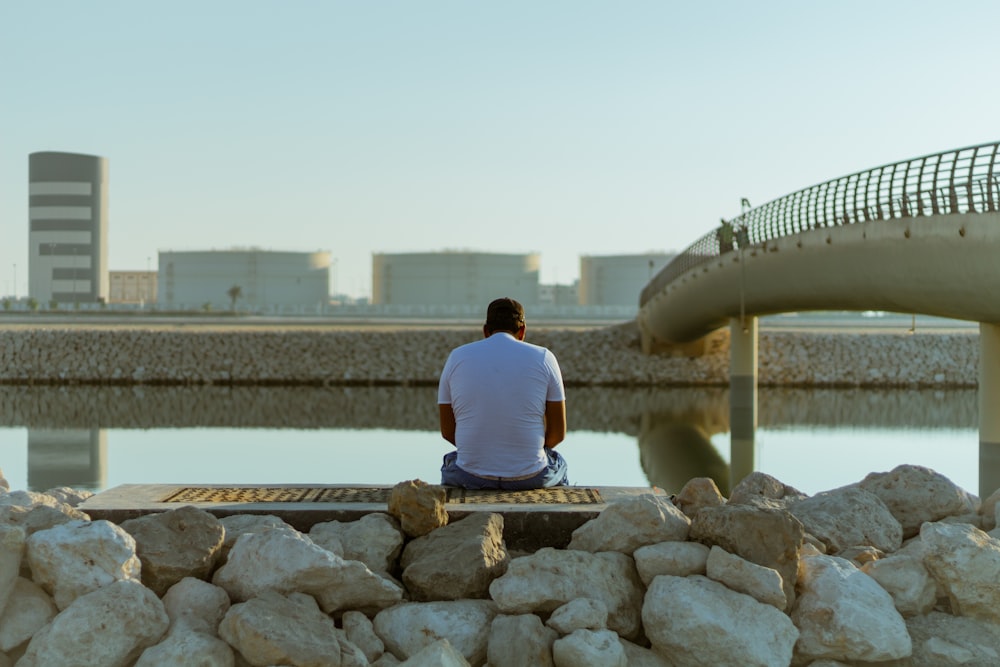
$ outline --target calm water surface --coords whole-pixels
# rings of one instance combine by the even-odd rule
[[[12,489],[42,490],[63,485],[101,490],[127,483],[392,484],[409,478],[437,482],[441,456],[451,448],[437,433],[436,389],[429,387],[315,388],[72,388],[4,387],[0,389],[0,466]],[[752,466],[810,494],[857,481],[869,472],[889,470],[902,462],[923,465],[939,471],[970,492],[988,494],[1000,485],[995,458],[979,452],[976,390],[932,391],[759,389],[758,420]],[[712,476],[726,492],[730,479],[728,389],[627,389],[568,388],[569,435],[559,449],[570,462],[572,483],[584,485],[657,486],[673,493],[691,477]]]

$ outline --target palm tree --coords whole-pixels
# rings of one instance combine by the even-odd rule
[[[229,296],[231,303],[231,310],[235,312],[237,300],[242,296],[242,287],[238,285],[232,285],[227,291],[227,295]]]

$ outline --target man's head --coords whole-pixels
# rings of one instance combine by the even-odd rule
[[[495,300],[490,303],[487,310],[487,315],[483,330],[486,337],[496,332],[508,332],[520,339],[524,338],[525,322],[524,309],[519,302],[508,297],[504,297]]]

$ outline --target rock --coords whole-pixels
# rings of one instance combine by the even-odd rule
[[[553,659],[556,667],[628,667],[628,659],[617,634],[609,630],[592,630],[580,629],[555,641],[552,648]]]
[[[342,616],[342,626],[348,640],[362,651],[369,662],[373,662],[380,658],[385,652],[384,642],[375,634],[372,621],[363,613],[355,611],[345,611]]]
[[[117,581],[133,580],[139,582],[141,565],[136,553],[134,539],[120,527],[107,521],[96,521],[73,521],[34,533],[27,540],[27,557],[33,580],[49,593],[60,610],[66,609],[76,598]]]
[[[927,468],[915,465],[903,464],[889,472],[869,474],[857,485],[878,496],[901,525],[904,537],[916,536],[924,522],[934,522],[948,516],[974,513],[977,509],[976,498],[956,485],[943,475]]]
[[[242,535],[231,550],[227,563],[216,571],[212,582],[224,588],[234,601],[246,601],[266,589],[282,593],[300,592],[314,594],[326,613],[341,609],[357,609],[351,605],[361,603],[379,610],[402,599],[403,591],[398,585],[371,572],[361,562],[344,560],[317,545],[301,534],[285,530],[272,530]]]
[[[403,603],[379,612],[374,619],[374,629],[389,651],[399,658],[404,660],[417,654],[420,650],[444,638],[472,665],[482,665],[486,658],[488,637],[493,620],[496,615],[496,605],[490,600],[462,600],[418,603]]]
[[[187,576],[205,580],[213,572],[220,554],[225,532],[223,525],[215,516],[206,511],[190,506],[186,506],[176,509],[124,521],[119,525],[134,537],[136,544],[136,552],[142,564],[142,582],[160,597],[173,585]]]
[[[324,612],[333,613],[345,610],[357,610],[372,615],[383,609],[393,606],[402,600],[405,593],[404,589],[393,580],[372,572],[362,562],[340,560],[339,566],[334,569],[332,583],[323,589],[315,592],[315,596]]]
[[[136,580],[128,579],[117,581],[78,597],[51,621],[33,636],[23,657],[17,662],[18,667],[48,667],[58,665],[99,665],[103,667],[125,667],[132,664],[146,648],[157,643],[167,630],[169,620],[162,604],[155,594]]]
[[[53,498],[60,503],[75,508],[95,494],[91,491],[80,489],[76,489],[64,486],[50,489],[44,492],[44,494]]]
[[[489,587],[494,579],[506,572],[510,559],[503,540],[503,516],[495,513],[474,513],[461,520],[438,529],[407,544],[401,559],[402,579],[413,601],[472,599],[488,598]]]
[[[645,494],[610,503],[596,518],[585,523],[573,531],[571,540],[567,548],[592,552],[615,551],[631,555],[638,547],[668,541],[683,541],[687,539],[690,520],[665,497],[651,494]]]
[[[751,505],[735,505],[731,504],[718,507],[707,507],[698,513],[692,521],[690,539],[712,546],[718,546],[753,563],[776,570],[782,577],[784,591],[790,608],[795,598],[795,583],[798,575],[799,557],[803,542],[804,530],[802,523],[788,512],[780,509],[762,508]]]
[[[234,651],[227,643],[213,635],[187,630],[172,632],[160,643],[146,649],[133,667],[233,667],[235,663]]]
[[[22,528],[12,525],[0,524],[0,614],[4,611],[9,597],[13,592],[21,570],[21,564],[26,542],[26,533]]]
[[[931,575],[946,593],[951,602],[952,613],[958,616],[968,616],[995,623],[1000,622],[1000,541],[971,526],[963,524],[938,523],[924,523],[920,531],[920,540],[923,545],[924,563]]]
[[[672,662],[669,661],[664,657],[652,650],[619,638],[626,655],[628,667],[674,667]]]
[[[250,600],[233,605],[226,614],[219,626],[219,636],[238,652],[249,665],[264,667],[271,665],[308,665],[336,667],[341,666],[341,644],[346,640],[336,628],[332,619],[321,611],[312,598],[307,595],[295,593],[286,596],[274,591],[266,590]]]
[[[520,614],[518,615],[499,615],[494,618],[489,634],[487,659],[490,667],[553,667],[552,645],[559,636],[554,629],[544,626],[540,618],[534,614]]]
[[[638,573],[644,585],[648,586],[656,576],[663,574],[678,576],[686,576],[694,574],[705,574],[710,547],[697,542],[664,542],[658,544],[639,547],[633,554]]]
[[[997,510],[1000,503],[1000,489],[997,489],[981,502],[979,513],[982,517],[983,530],[991,530],[997,527]]]
[[[430,485],[420,479],[397,483],[391,491],[388,503],[388,513],[399,521],[403,532],[410,537],[419,537],[448,524],[448,517],[445,507],[447,495],[445,488],[437,485]]]
[[[309,536],[315,543],[341,555],[344,559],[360,561],[374,572],[393,572],[403,547],[405,537],[397,520],[387,514],[379,513],[371,513],[354,522],[330,521],[316,524],[309,530]],[[340,543],[340,552],[336,551],[336,543]]]
[[[609,611],[608,627],[628,639],[634,639],[640,633],[640,612],[644,591],[631,557],[618,552],[603,552],[594,554],[584,551],[562,550],[546,547],[533,554],[512,560],[506,573],[491,584],[489,593],[502,613],[515,614],[551,611],[572,600],[586,596],[601,601]]]
[[[737,556],[730,554],[720,547],[713,546],[707,559],[706,568],[707,577],[720,583],[735,591],[749,595],[759,602],[771,605],[780,610],[785,610],[787,603],[780,574],[773,569],[757,565]]]
[[[759,603],[751,597],[730,590],[721,584],[699,575],[684,577],[662,575],[655,578],[647,591],[642,608],[643,625],[655,651],[668,657],[669,662],[677,667],[708,665],[734,665],[767,667],[790,664],[795,643],[799,633],[786,615],[772,606]]]
[[[838,552],[836,555],[840,557],[851,561],[859,568],[868,563],[884,558],[886,555],[883,551],[871,546],[852,546]],[[824,549],[823,553],[827,553]]]
[[[687,516],[692,517],[700,508],[708,506],[717,506],[725,504],[726,500],[722,495],[713,479],[708,477],[701,477],[689,480],[673,499],[673,504]]]
[[[9,598],[7,606],[0,615],[0,651],[5,652],[12,650],[27,641],[37,632],[54,618],[58,611],[50,596],[39,586],[30,580],[21,577],[17,579]]]
[[[733,489],[728,502],[733,505],[754,504],[759,499],[781,501],[794,500],[808,497],[793,487],[787,485],[764,472],[754,471],[742,479]]]
[[[991,667],[1000,663],[1000,626],[972,618],[958,617],[935,611],[925,614],[906,618],[907,628],[913,644],[912,656],[904,660],[879,663],[888,667],[947,667],[953,665],[964,665],[968,667]]]
[[[86,521],[90,520],[89,516],[66,505],[62,505],[62,509],[44,505],[33,507],[25,507],[17,505],[0,506],[0,525],[17,525],[23,528],[28,536],[43,530],[75,520]]]
[[[883,661],[904,658],[910,655],[913,648],[902,617],[896,610],[891,596],[871,578],[861,572],[848,561],[832,556],[819,555],[802,559],[799,587],[801,592],[791,616],[800,633],[795,654],[805,660],[823,658],[846,661]]]
[[[836,554],[849,546],[872,546],[884,552],[896,551],[902,544],[902,527],[878,496],[854,485],[817,494],[811,497],[793,501],[788,504],[788,511],[801,521],[806,531],[820,539],[826,545],[828,554]]]
[[[196,578],[188,577],[173,585],[161,599],[171,623],[170,632],[180,629],[217,636],[217,627],[231,606],[230,599],[224,589]]]
[[[223,517],[220,520],[225,530],[224,540],[220,552],[218,563],[222,564],[227,561],[229,552],[239,537],[246,533],[255,533],[264,532],[275,529],[282,529],[297,533],[295,529],[277,516],[270,515],[237,514]]]
[[[870,576],[891,595],[896,608],[904,617],[925,614],[932,610],[937,599],[935,582],[930,575],[921,558],[907,554],[894,554],[887,558],[866,562],[861,568],[862,572]]]
[[[607,628],[608,610],[603,602],[589,598],[578,598],[568,602],[555,610],[544,624],[554,629],[561,635],[568,635],[579,629],[600,630]]]
[[[407,667],[469,667],[470,663],[463,656],[447,639],[442,639],[425,647],[405,661],[399,664]]]

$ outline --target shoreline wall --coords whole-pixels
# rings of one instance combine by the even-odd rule
[[[301,385],[324,386],[377,385],[435,385],[450,349],[481,337],[479,331],[374,328],[370,330],[192,329],[0,329],[0,385]],[[977,386],[979,348],[978,333],[823,333],[782,331],[760,333],[758,385],[795,387],[968,388]],[[568,386],[729,386],[728,337],[724,331],[714,339],[707,353],[699,357],[642,354],[636,324],[630,323],[601,328],[529,330],[528,341],[554,350]]]

